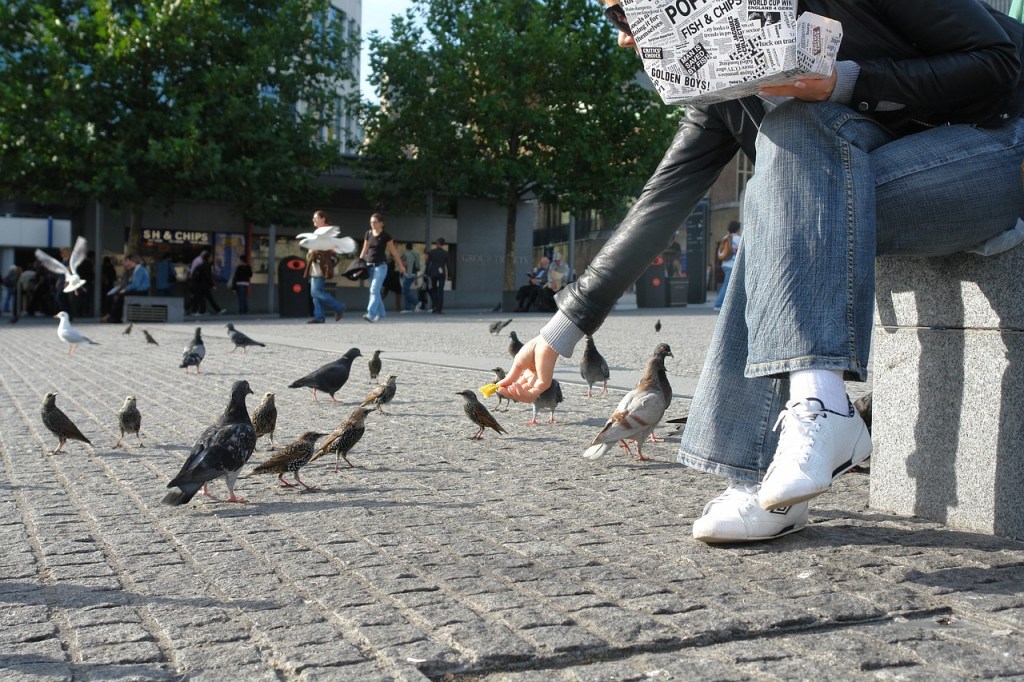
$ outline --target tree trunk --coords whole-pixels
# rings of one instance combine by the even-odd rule
[[[515,303],[517,265],[516,258],[516,231],[518,196],[510,190],[506,205],[506,236],[505,241],[503,295],[502,297],[503,309],[507,311],[512,309]]]
[[[138,257],[142,241],[141,237],[142,229],[142,208],[138,206],[133,205],[129,207],[129,231],[128,240],[125,246],[123,253],[128,254],[136,254]]]

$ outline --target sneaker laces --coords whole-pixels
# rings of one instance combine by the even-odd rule
[[[723,493],[709,501],[705,506],[702,515],[706,515],[710,511],[712,507],[718,504],[727,504],[742,508],[742,505],[750,505],[756,497],[758,488],[758,484],[744,481],[733,480]]]
[[[776,453],[784,453],[788,458],[800,463],[806,462],[813,448],[816,434],[822,424],[817,419],[824,412],[824,407],[819,400],[812,398],[804,401],[791,401],[786,404],[786,408],[780,412],[779,416],[773,427],[773,431],[778,430],[781,424],[781,432]],[[812,399],[819,407],[811,404]]]

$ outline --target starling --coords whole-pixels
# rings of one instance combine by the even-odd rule
[[[330,434],[310,461],[314,461],[329,452],[334,453],[336,457],[335,473],[339,470],[340,459],[344,458],[351,469],[354,465],[346,458],[349,451],[359,442],[365,431],[365,417],[374,410],[359,406],[355,409],[343,423]]]
[[[229,494],[227,502],[247,502],[234,494],[234,484],[240,471],[251,457],[256,441],[255,431],[249,416],[245,402],[246,396],[253,393],[248,382],[241,380],[233,383],[229,403],[218,420],[201,434],[178,474],[166,486],[180,490],[169,492],[161,501],[165,504],[177,506],[187,504],[201,488],[205,496],[212,497],[207,490],[207,483],[221,477],[225,478]]]
[[[389,374],[386,378],[385,382],[381,384],[368,395],[361,404],[361,407],[373,406],[376,410],[382,414],[387,414],[382,410],[383,405],[388,403],[394,398],[396,391],[396,383],[397,375],[393,374]]]
[[[589,448],[583,454],[584,458],[595,459],[609,452],[617,441],[632,456],[626,440],[635,440],[638,461],[648,460],[642,454],[642,443],[655,430],[671,401],[671,390],[665,370],[665,357],[673,357],[668,344],[659,344],[647,364],[643,375],[635,388],[624,396]]]
[[[122,333],[124,335],[130,335],[133,329],[134,322],[130,322],[128,326],[126,327]]]
[[[382,364],[380,357],[380,355],[383,351],[379,350],[375,350],[372,356],[368,361],[369,379],[372,383],[378,381],[378,377],[381,370]]]
[[[512,358],[515,358],[519,351],[524,345],[519,339],[515,331],[510,331],[510,338],[511,340],[508,347],[508,351]]]
[[[73,353],[78,344],[95,345],[99,345],[83,335],[72,327],[68,313],[63,310],[53,316],[60,320],[58,327],[57,333],[60,340],[68,344],[68,355]]]
[[[280,487],[295,487],[295,484],[289,483],[284,480],[283,475],[288,472],[293,472],[296,483],[308,490],[316,489],[302,482],[299,476],[299,470],[310,461],[314,453],[316,440],[326,434],[313,431],[306,431],[297,440],[287,445],[279,452],[264,462],[258,465],[247,477],[269,473],[275,473],[279,474]]]
[[[140,434],[141,420],[141,415],[137,407],[136,398],[132,396],[128,396],[125,400],[124,404],[117,414],[118,418],[121,435],[118,439],[113,448],[119,447],[126,433],[129,434],[134,433],[139,441],[140,448],[143,444]]]
[[[41,408],[41,416],[44,426],[59,439],[59,444],[51,454],[61,451],[68,439],[77,440],[91,445],[90,441],[86,438],[69,418],[55,404],[56,393],[46,393]]]
[[[592,397],[592,386],[599,381],[603,383],[602,395],[607,394],[607,382],[610,377],[609,367],[604,357],[598,352],[592,336],[588,335],[586,339],[586,345],[580,365],[580,372],[582,377],[588,384],[587,397]]]
[[[275,394],[271,392],[266,392],[261,401],[254,411],[252,418],[257,440],[265,435],[270,435],[270,450],[275,450],[274,435],[278,413],[275,402]]]
[[[152,345],[159,345],[157,342],[150,334],[147,330],[143,329],[142,332],[146,340],[147,344]]]
[[[502,330],[505,327],[512,322],[512,317],[504,321],[496,321],[491,323],[489,327],[489,332],[495,335],[499,334]]]
[[[470,439],[482,439],[482,434],[485,428],[489,427],[500,434],[504,433],[508,433],[496,420],[482,403],[480,403],[473,391],[468,389],[457,393],[465,398],[464,409],[465,413],[472,422],[480,428]]]
[[[654,327],[655,328],[655,332],[658,333],[661,331],[662,325],[660,319],[657,319],[657,320]]]
[[[201,335],[201,327],[196,327],[192,341],[183,350],[181,366],[188,375],[188,367],[196,367],[196,374],[199,374],[199,367],[205,356],[205,347]]]
[[[507,412],[511,404],[512,400],[496,390],[495,394],[498,398],[497,408],[500,408],[503,400],[506,402],[505,411]],[[497,367],[490,370],[495,373],[495,378],[494,383],[498,383],[506,377],[506,373],[501,367]]]
[[[560,384],[557,379],[552,379],[552,383],[546,390],[542,392],[532,404],[533,412],[531,420],[526,424],[531,425],[537,425],[537,412],[541,409],[546,409],[550,411],[550,416],[547,422],[549,424],[555,423],[554,412],[558,404],[563,401],[563,395]]]
[[[227,323],[226,327],[228,330],[228,336],[234,346],[230,352],[234,353],[238,348],[242,348],[244,354],[247,350],[248,346],[256,346],[265,347],[265,344],[258,342],[241,332],[237,331],[232,323]]]
[[[314,401],[318,400],[316,394],[317,390],[329,393],[333,403],[340,402],[335,399],[335,393],[342,388],[349,378],[352,362],[356,357],[360,357],[361,353],[358,348],[351,348],[339,359],[324,365],[289,385],[290,388],[307,387],[311,389]]]

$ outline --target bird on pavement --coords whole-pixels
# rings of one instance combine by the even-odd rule
[[[212,497],[207,490],[207,483],[218,478],[224,478],[229,492],[228,502],[245,503],[247,499],[235,496],[234,485],[239,473],[252,455],[256,441],[255,431],[246,407],[245,397],[253,393],[248,381],[240,380],[232,385],[230,400],[222,415],[200,435],[180,471],[168,484],[167,488],[179,488],[168,493],[163,499],[162,503],[175,506],[187,504],[201,488],[205,496]]]
[[[533,412],[531,420],[526,424],[533,425],[538,425],[537,416],[538,410],[545,409],[550,410],[550,416],[547,422],[550,424],[555,423],[554,413],[558,403],[563,402],[563,394],[561,389],[560,382],[556,379],[552,379],[551,385],[540,394],[532,404]]]
[[[227,323],[226,327],[228,330],[228,336],[234,346],[230,352],[234,353],[238,348],[242,348],[244,354],[247,350],[248,346],[256,346],[265,347],[265,344],[256,341],[242,332],[236,330],[232,323]]]
[[[605,359],[597,349],[592,336],[587,335],[585,348],[580,365],[580,372],[582,377],[588,384],[587,397],[592,397],[592,388],[595,383],[603,382],[602,395],[607,394],[607,382],[610,377],[609,367]]]
[[[87,283],[77,274],[77,269],[87,257],[87,240],[82,236],[78,237],[70,255],[68,266],[40,249],[35,249],[35,256],[45,268],[56,274],[61,275],[65,278],[65,285],[62,289],[63,293],[72,293]]]
[[[333,403],[339,403],[335,398],[335,393],[342,388],[349,378],[351,364],[356,357],[361,357],[361,353],[358,348],[350,348],[341,358],[318,368],[311,373],[295,381],[288,386],[291,388],[306,387],[311,389],[314,401],[318,401],[316,395],[317,390],[329,393]]]
[[[145,338],[148,345],[159,345],[155,339],[151,335],[147,330],[143,329],[142,332]]]
[[[654,324],[655,332],[657,333],[661,332],[662,324],[660,320],[661,319],[657,319],[655,325]]]
[[[68,439],[81,441],[91,446],[91,441],[83,435],[76,425],[55,404],[56,393],[51,392],[45,395],[41,408],[41,416],[44,426],[54,435],[58,437],[59,441],[58,445],[51,454],[55,454],[62,450]]]
[[[307,490],[316,490],[299,479],[299,470],[309,462],[314,454],[316,441],[327,434],[314,431],[306,431],[298,439],[288,445],[268,459],[257,466],[245,477],[247,478],[257,475],[271,473],[277,473],[281,487],[291,488],[297,485],[285,481],[283,477],[285,473],[292,472],[297,483]]]
[[[141,422],[141,414],[137,407],[136,398],[132,396],[128,396],[125,400],[124,404],[117,414],[121,434],[117,441],[113,446],[115,449],[119,447],[125,435],[134,433],[138,439],[140,447],[143,446],[140,434]]]
[[[507,412],[511,404],[512,400],[509,398],[496,391],[495,394],[498,398],[498,403],[495,409],[500,409],[503,399],[506,404],[504,412]],[[506,372],[500,367],[496,367],[491,370],[495,373],[494,383],[498,383],[506,377]]]
[[[122,333],[122,335],[130,335],[133,329],[134,323],[130,322],[128,326],[126,327]]]
[[[396,391],[396,383],[397,375],[393,374],[388,374],[384,383],[381,384],[368,395],[361,404],[361,407],[373,407],[382,414],[386,414],[382,408],[394,398]]]
[[[334,251],[338,253],[353,253],[357,247],[356,241],[350,237],[338,237],[340,226],[322,226],[309,233],[301,233],[296,236],[301,247],[309,250],[328,251]]]
[[[257,440],[265,435],[270,435],[270,450],[275,450],[274,435],[278,413],[275,402],[275,394],[271,392],[266,392],[261,401],[254,411],[252,418]]]
[[[382,367],[382,363],[380,357],[382,350],[374,350],[372,357],[368,360],[369,378],[370,382],[378,381],[378,377]]]
[[[183,349],[182,360],[180,366],[188,374],[188,367],[196,367],[196,375],[200,372],[199,367],[205,356],[206,349],[201,334],[201,327],[196,327],[192,341]]]
[[[355,467],[346,456],[363,436],[365,431],[365,417],[374,410],[361,407],[356,408],[342,424],[329,434],[324,442],[310,461],[315,461],[327,453],[334,453],[336,457],[335,473],[339,471],[340,458],[344,459],[351,469]]]
[[[671,390],[665,370],[665,357],[673,357],[668,344],[659,344],[648,361],[643,375],[635,388],[624,395],[612,414],[591,445],[583,454],[585,458],[596,459],[610,451],[617,442],[632,456],[627,440],[635,440],[638,461],[649,460],[642,453],[642,445],[645,439],[653,433],[671,401]]]
[[[503,328],[512,322],[512,318],[502,321],[496,321],[491,323],[489,327],[489,332],[495,335],[499,334]]]
[[[508,433],[496,420],[490,413],[486,407],[479,401],[473,391],[468,389],[457,393],[465,398],[464,409],[467,416],[473,423],[479,427],[478,431],[469,438],[478,440],[482,439],[482,435],[485,428],[491,428],[500,434],[504,433]]]
[[[60,320],[57,331],[57,334],[61,341],[68,344],[68,354],[71,355],[79,344],[93,345],[100,345],[86,337],[76,330],[71,324],[68,313],[64,311],[60,311],[54,317]]]
[[[511,340],[508,347],[508,351],[511,357],[515,358],[519,351],[524,345],[519,339],[515,331],[510,331],[510,338]]]

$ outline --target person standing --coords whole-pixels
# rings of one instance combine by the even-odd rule
[[[405,243],[405,250],[402,256],[402,260],[405,267],[405,274],[402,275],[402,284],[403,304],[402,313],[412,312],[416,307],[418,300],[417,294],[413,290],[417,279],[419,278],[421,269],[420,256],[415,251],[411,242]]]
[[[177,280],[171,254],[166,252],[161,257],[156,266],[155,271],[156,284],[155,289],[158,296],[168,296],[172,295],[172,289]]]
[[[378,213],[374,213],[370,219],[370,229],[366,232],[361,252],[359,257],[367,263],[370,277],[369,298],[367,311],[362,318],[369,322],[377,322],[384,318],[386,313],[382,298],[382,288],[388,271],[387,262],[387,257],[389,253],[402,275],[406,274],[405,266],[398,254],[391,235],[385,231],[383,217]]]
[[[193,304],[198,315],[206,315],[206,304],[209,303],[214,312],[218,314],[223,314],[227,311],[217,303],[212,294],[215,284],[212,268],[212,259],[209,253],[204,250],[199,257],[199,263],[193,267],[190,277]]]
[[[742,237],[739,233],[741,225],[738,221],[731,221],[728,227],[728,233],[719,243],[716,253],[716,257],[719,262],[724,274],[723,281],[718,293],[714,306],[714,310],[720,310],[724,301],[727,287],[735,264],[738,250],[742,241]]]
[[[430,293],[432,304],[432,312],[440,315],[443,311],[445,282],[448,276],[449,255],[445,248],[446,242],[443,237],[439,237],[433,242],[434,246],[427,254],[425,274],[429,281]]]
[[[313,305],[313,318],[306,323],[311,324],[319,324],[325,322],[324,306],[335,312],[335,322],[342,318],[345,306],[325,290],[325,280],[334,278],[335,260],[334,251],[320,250],[308,250],[306,258],[306,267],[304,273],[304,277],[310,280],[310,294]],[[323,218],[325,225],[327,218]]]
[[[239,314],[247,314],[249,311],[248,302],[250,286],[252,275],[252,269],[248,262],[248,257],[244,254],[239,256],[239,263],[236,267],[231,279],[232,287],[236,291],[238,306],[238,310]]]

